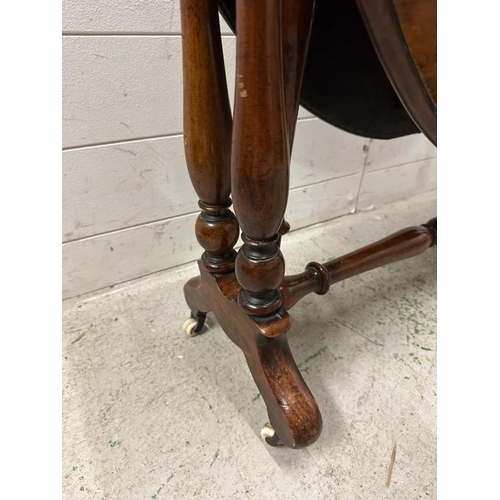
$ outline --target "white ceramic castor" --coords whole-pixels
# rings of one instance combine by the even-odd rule
[[[268,421],[261,430],[261,438],[268,444],[272,446],[280,446],[282,443],[276,432],[272,426]]]
[[[195,318],[191,317],[184,322],[183,327],[184,332],[190,337],[193,337],[199,334],[196,332],[195,331],[198,325],[198,320]]]

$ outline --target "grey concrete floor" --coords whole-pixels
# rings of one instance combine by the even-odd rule
[[[182,292],[183,283],[198,272],[193,263],[64,303],[63,310],[63,490],[65,499],[159,500],[168,499],[402,499],[436,498],[436,248],[432,248],[420,256],[372,271],[334,286],[327,296],[309,295],[294,308],[290,344],[299,366],[320,407],[324,421],[324,430],[316,444],[301,450],[268,447],[259,438],[260,427],[268,420],[265,407],[238,348],[227,338],[212,315],[208,317],[208,331],[195,338],[186,337],[181,327],[188,314]],[[282,244],[289,274],[300,272],[310,260],[324,261],[370,243],[404,227],[425,222],[436,214],[435,193],[429,193],[373,211],[344,217],[287,235]],[[385,487],[394,443],[397,450],[390,486]]]

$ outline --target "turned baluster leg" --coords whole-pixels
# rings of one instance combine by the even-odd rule
[[[230,204],[231,115],[223,59],[218,13],[217,0],[181,0],[181,10],[184,92],[184,139],[186,160],[192,183],[200,199],[199,204],[201,211],[196,223],[196,237],[205,251],[202,257],[202,264],[209,272],[224,273],[234,270],[235,251],[233,249],[238,237],[238,226],[233,213],[229,210]]]
[[[181,13],[184,87],[184,140],[186,160],[191,180],[199,199],[201,211],[195,226],[197,240],[204,249],[200,264],[210,272],[220,274],[233,271],[236,253],[233,248],[238,238],[239,228],[233,213],[229,209],[231,202],[230,196],[231,116],[224,66],[219,24],[217,0],[181,0]],[[201,282],[198,276],[189,281],[184,287],[186,300],[198,324],[185,322],[185,330],[190,335],[201,330],[208,307],[202,292]]]
[[[284,90],[285,97],[286,119],[288,132],[290,155],[291,155],[299,107],[300,94],[305,66],[313,18],[315,0],[290,0],[283,5],[283,28],[282,32],[283,44]]]
[[[278,246],[278,231],[282,223],[287,201],[289,182],[289,148],[285,116],[281,26],[281,2],[274,0],[257,0],[253,1],[237,0],[237,41],[236,86],[233,133],[232,186],[235,210],[243,233],[242,238],[244,243],[237,256],[235,271],[242,288],[237,301],[247,314],[267,319],[280,310],[282,303],[279,288],[284,275],[284,258]]]
[[[284,74],[284,90],[286,125],[288,134],[289,154],[291,156],[298,113],[301,88],[313,18],[315,0],[291,0],[286,3],[286,8],[282,9],[283,70]],[[284,219],[278,232],[279,236],[278,246],[281,242],[281,237],[290,231],[290,225]]]
[[[237,41],[236,86],[232,154],[232,190],[236,214],[243,233],[242,237],[244,244],[238,253],[235,265],[236,278],[241,286],[237,298],[239,306],[248,319],[241,322],[242,335],[234,335],[228,327],[226,332],[244,351],[249,367],[266,404],[272,426],[283,443],[292,447],[306,446],[315,441],[321,432],[322,420],[316,401],[304,381],[289,349],[286,333],[291,324],[291,319],[282,306],[283,302],[279,288],[284,276],[284,259],[279,247],[279,237],[286,225],[283,220],[288,195],[290,146],[288,116],[292,116],[295,122],[298,106],[298,84],[295,79],[301,72],[292,67],[297,62],[296,44],[290,44],[287,65],[291,73],[289,92],[285,95],[285,69],[283,58],[284,39],[293,33],[293,25],[282,27],[282,3],[275,0],[237,0]],[[286,2],[286,8],[299,12],[300,0]],[[277,438],[274,434],[268,442],[275,442]]]

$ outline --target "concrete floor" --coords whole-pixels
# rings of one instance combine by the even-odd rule
[[[302,450],[268,447],[259,438],[260,427],[267,421],[266,409],[241,354],[210,315],[206,333],[196,338],[185,337],[181,327],[188,313],[182,294],[183,283],[198,271],[192,264],[154,275],[64,303],[63,369],[63,438],[63,490],[65,499],[159,500],[168,499],[389,499],[408,500],[436,497],[436,251],[434,247],[418,257],[369,272],[334,286],[327,296],[309,295],[292,310],[294,322],[289,337],[294,356],[322,411],[325,427],[316,444]],[[373,211],[345,217],[287,235],[282,244],[289,274],[300,272],[310,260],[326,260],[381,238],[403,227],[424,222],[436,214],[435,193],[429,193]],[[397,450],[390,487],[385,486],[394,442]]]

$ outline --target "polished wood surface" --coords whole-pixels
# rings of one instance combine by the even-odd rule
[[[345,255],[322,264],[314,262],[307,264],[305,272],[285,277],[281,287],[285,310],[289,310],[302,298],[312,292],[322,295],[329,291],[330,286],[351,277],[387,264],[410,258],[423,252],[437,242],[437,220],[434,219],[423,225],[404,229],[379,241]]]
[[[291,154],[298,113],[301,89],[311,31],[315,0],[289,0],[282,14],[283,18],[283,42],[282,46],[283,56],[284,86],[285,102],[289,149]]]
[[[381,62],[399,98],[415,123],[433,144],[437,145],[437,110],[436,106],[437,94],[434,99],[428,89],[434,90],[438,87],[431,81],[436,72],[431,69],[435,61],[425,59],[433,53],[433,49],[428,47],[426,41],[420,39],[415,35],[408,37],[413,46],[412,52],[409,47],[399,20],[398,13],[406,23],[406,32],[411,33],[417,21],[417,13],[420,21],[425,18],[433,18],[432,14],[423,15],[419,9],[404,8],[403,0],[399,5],[400,8],[398,12],[392,0],[356,0],[373,44]],[[415,54],[422,67],[422,74],[411,54]],[[435,24],[425,29],[432,32],[435,28]],[[431,8],[433,3],[425,0],[425,5]],[[429,79],[427,84],[423,77],[423,71]],[[410,3],[419,3],[414,0]]]
[[[287,4],[287,8],[283,9],[282,34],[283,67],[284,79],[285,116],[288,138],[289,155],[291,159],[295,130],[299,109],[301,88],[306,61],[314,11],[315,0],[290,0]],[[290,226],[284,219],[278,231],[279,238],[276,245],[280,246],[281,237],[290,230]]]
[[[230,169],[232,124],[221,42],[217,0],[181,0],[181,12],[184,92],[184,141],[186,162],[191,180],[200,201],[201,213],[196,222],[196,235],[199,243],[205,250],[202,260],[204,267],[215,272],[228,272],[234,268],[235,252],[233,248],[238,239],[239,229],[234,214],[228,209],[231,205],[230,194]]]
[[[425,86],[435,105],[437,105],[437,0],[393,0],[398,18],[408,47]]]
[[[285,103],[281,3],[274,0],[237,0],[237,7],[236,86],[232,143],[232,188],[234,207],[242,232],[243,245],[236,258],[236,273],[242,288],[238,300],[243,309],[254,316],[269,316],[278,312],[281,306],[279,287],[284,275],[284,259],[278,245],[278,232],[283,220],[288,197],[289,181],[289,160],[290,154]],[[294,95],[293,87],[290,96]]]
[[[181,0],[183,40],[185,152],[190,176],[199,198],[200,213],[195,228],[198,241],[205,250],[199,263],[199,275],[186,283],[184,293],[192,317],[190,334],[201,332],[207,313],[212,312],[227,335],[242,351],[253,378],[265,402],[270,422],[275,432],[269,444],[281,443],[292,448],[308,446],[318,440],[322,427],[321,413],[293,358],[287,339],[292,320],[288,311],[308,293],[326,294],[333,284],[371,269],[417,255],[437,243],[437,220],[403,230],[375,243],[324,263],[310,262],[303,273],[285,277],[285,262],[279,243],[291,227],[284,219],[289,187],[289,163],[314,10],[314,0],[237,0],[237,53],[234,119],[232,124],[225,79],[216,0]],[[433,72],[422,62],[418,68],[407,48],[392,0],[358,0],[374,44],[401,99],[420,127],[432,137],[432,111],[436,106],[421,81]],[[233,249],[241,225],[243,245],[237,255]],[[378,20],[372,16],[388,2],[392,10],[384,10]],[[417,50],[412,57],[424,61],[424,51]],[[416,14],[406,8],[408,19],[416,19]],[[232,214],[230,194],[233,198],[236,217]],[[409,20],[404,29],[412,29]]]
[[[242,350],[255,382],[267,406],[270,422],[284,445],[294,448],[298,448],[312,444],[319,437],[322,427],[322,417],[315,399],[301,375],[290,350],[286,334],[291,324],[290,315],[286,312],[270,322],[259,322],[244,312],[238,303],[237,298],[241,291],[241,286],[235,274],[212,275],[199,262],[200,276],[191,279],[184,287],[186,301],[194,317],[204,317],[208,312],[212,312],[227,335]],[[408,228],[375,243],[324,264],[313,263],[307,264],[305,273],[284,277],[281,287],[285,309],[290,310],[301,298],[310,293],[325,294],[333,284],[377,267],[418,255],[437,242],[437,221],[433,220],[421,226]]]
[[[242,287],[234,274],[216,277],[210,274],[200,264],[200,276],[190,280],[184,287],[186,299],[192,311],[213,312],[221,326],[232,341],[242,350],[254,380],[266,404],[270,422],[284,445],[293,448],[299,448],[312,444],[320,435],[322,428],[322,417],[317,404],[302,376],[291,353],[285,332],[289,329],[291,320],[289,314],[284,314],[279,320],[268,323],[257,323],[241,309],[236,299]]]
[[[332,2],[328,0],[316,0],[314,17],[310,39],[310,49],[307,57],[300,100],[303,107],[323,120],[348,132],[371,138],[388,139],[416,133],[420,128],[434,144],[436,140],[436,101],[437,97],[435,73],[436,59],[436,0],[348,0],[341,2]],[[221,12],[229,25],[237,33],[235,0],[219,0]],[[283,22],[284,30],[289,22],[287,18],[290,8],[287,2]]]

